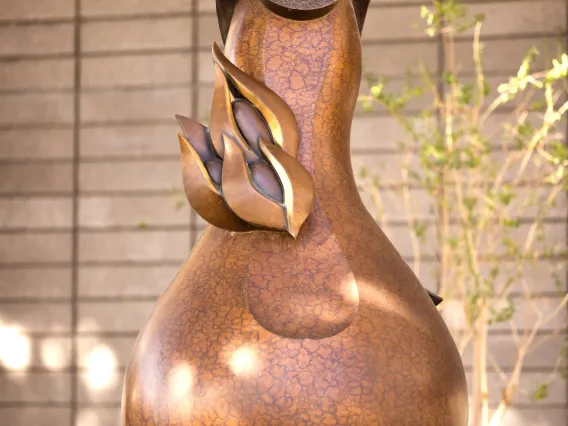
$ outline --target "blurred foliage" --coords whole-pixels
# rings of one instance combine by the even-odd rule
[[[434,72],[421,63],[408,73],[403,89],[391,90],[392,82],[370,72],[364,72],[369,91],[359,98],[364,111],[380,110],[388,112],[405,134],[396,144],[401,162],[400,177],[378,176],[365,168],[359,172],[359,186],[375,204],[378,222],[388,232],[393,222],[400,221],[401,216],[389,217],[386,198],[388,192],[395,192],[404,212],[403,220],[413,243],[413,266],[418,276],[423,259],[434,257],[437,267],[435,281],[440,293],[447,301],[440,306],[462,353],[470,347],[474,354],[471,418],[473,426],[498,425],[511,401],[521,391],[520,380],[526,355],[542,343],[534,337],[564,311],[567,300],[564,284],[558,273],[564,274],[566,257],[565,230],[560,239],[556,236],[555,217],[565,216],[565,209],[558,211],[557,200],[564,200],[567,183],[568,151],[566,145],[566,78],[568,74],[568,55],[563,51],[550,61],[547,69],[534,69],[541,53],[534,47],[527,52],[517,71],[496,87],[483,71],[484,44],[480,41],[484,15],[470,16],[464,4],[457,0],[435,1],[419,9],[426,35],[441,42],[445,61],[443,72]],[[498,325],[509,328],[518,351],[513,370],[508,372],[494,360],[487,343],[489,331]],[[495,414],[489,416],[487,374],[494,370],[502,380],[501,403]],[[565,371],[566,354],[563,350],[551,378],[531,391],[536,401],[548,397],[548,382],[558,379],[556,372]],[[549,279],[558,287],[543,291],[541,282],[530,277],[543,262],[550,266]],[[469,39],[473,68],[469,70],[457,61],[456,49],[464,49],[463,41]],[[415,191],[426,192],[429,212],[416,211]],[[451,321],[450,315],[464,320]]]

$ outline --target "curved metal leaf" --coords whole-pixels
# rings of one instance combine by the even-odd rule
[[[312,177],[306,169],[295,159],[278,147],[260,139],[260,146],[262,151],[277,174],[282,184],[284,192],[284,205],[286,209],[286,229],[296,239],[301,227],[309,215],[313,207],[315,194],[315,190]]]
[[[179,115],[174,115],[183,131],[183,135],[189,140],[191,145],[197,152],[201,160],[205,163],[214,158],[214,154],[209,142],[209,133],[207,128],[200,123],[190,118]]]
[[[225,203],[221,193],[221,188],[211,179],[205,166],[201,160],[198,153],[182,134],[178,134],[182,157],[183,177],[183,182],[186,195],[191,206],[202,218],[213,225],[226,230],[235,231],[244,231],[251,230],[251,226],[244,222],[231,211]]]
[[[297,121],[290,107],[285,103],[283,99],[266,86],[253,78],[241,70],[227,59],[217,44],[213,44],[213,59],[216,64],[241,94],[259,110],[268,124],[275,143],[280,146],[283,150],[293,157],[297,156],[299,145],[299,134]]]
[[[286,229],[286,215],[284,207],[268,198],[256,189],[251,176],[250,171],[243,153],[236,142],[229,136],[223,134],[223,138],[225,145],[225,157],[223,163],[222,182],[223,194],[226,201],[231,210],[239,217],[245,221],[260,227],[284,230]]]
[[[226,77],[220,67],[215,64],[216,74],[216,82],[213,96],[212,111],[210,119],[210,127],[211,139],[215,149],[222,159],[224,155],[223,133],[232,135],[243,150],[248,163],[258,160],[258,157],[247,143],[241,134],[235,119],[232,109],[232,105],[231,94]]]

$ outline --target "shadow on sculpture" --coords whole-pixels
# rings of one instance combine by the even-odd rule
[[[217,0],[218,16],[225,49],[212,46],[216,77],[209,129],[188,118],[177,116],[183,133],[178,134],[182,155],[184,189],[191,205],[210,225],[158,303],[136,343],[125,377],[123,396],[123,425],[320,425],[467,425],[467,395],[462,364],[452,339],[434,304],[442,300],[427,292],[363,206],[354,181],[349,152],[349,135],[361,77],[360,36],[369,0]]]

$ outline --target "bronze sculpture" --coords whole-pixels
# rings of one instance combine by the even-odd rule
[[[462,364],[449,332],[426,291],[364,207],[356,189],[349,156],[349,133],[361,77],[360,34],[369,0],[217,0],[219,23],[225,43],[225,53],[214,45],[213,54],[217,76],[209,129],[185,117],[179,117],[184,184],[188,198],[195,210],[211,224],[158,302],[136,344],[125,377],[123,396],[123,425],[408,425],[465,426],[467,422],[467,395]]]

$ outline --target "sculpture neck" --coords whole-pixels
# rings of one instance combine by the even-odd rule
[[[284,99],[296,116],[300,133],[300,146],[298,157],[301,162],[313,175],[318,173],[316,165],[321,160],[334,163],[334,167],[350,168],[349,147],[349,135],[361,77],[361,51],[357,21],[350,0],[339,0],[337,6],[326,15],[318,19],[303,21],[294,21],[277,15],[265,7],[260,0],[241,0],[235,11],[227,39],[225,50],[227,57],[241,69],[263,83]]]

